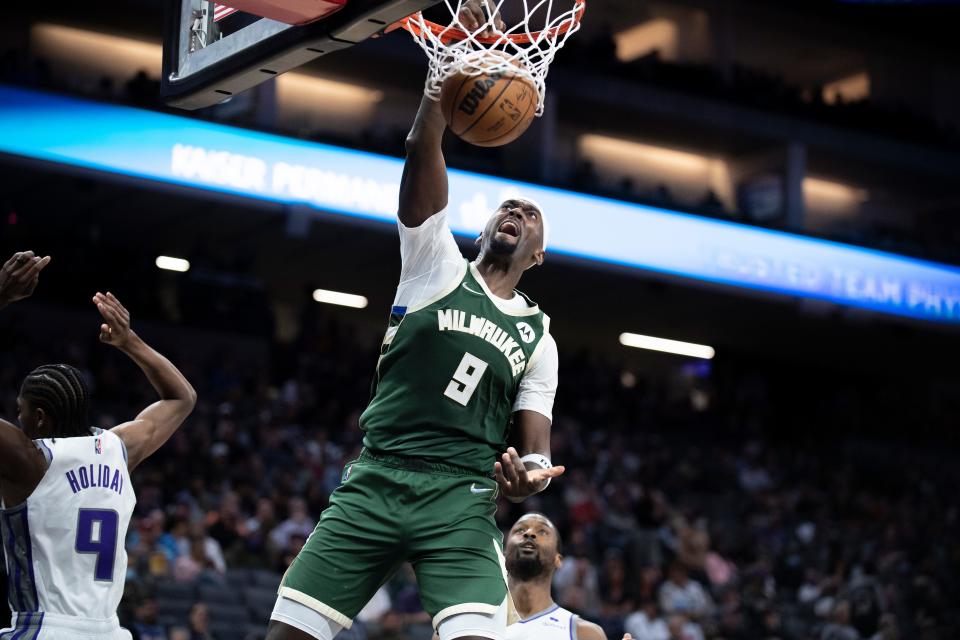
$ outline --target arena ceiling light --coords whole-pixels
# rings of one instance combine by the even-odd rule
[[[322,289],[316,289],[313,293],[313,299],[317,302],[342,306],[359,309],[367,308],[368,300],[365,296]]]
[[[628,347],[651,350],[709,360],[715,356],[715,349],[709,346],[667,339],[625,332],[621,334],[619,339],[621,344]]]
[[[31,27],[31,48],[35,54],[53,62],[54,68],[71,74],[74,78],[78,77],[89,80],[104,77],[111,77],[116,82],[129,78],[141,70],[149,70],[148,75],[155,78],[162,64],[162,45],[156,42],[124,37],[62,25],[47,23],[37,23]]]
[[[675,61],[677,57],[679,27],[677,23],[665,18],[654,18],[615,34],[616,52],[617,58],[622,62],[628,62],[657,51],[662,59],[669,61]]]
[[[159,269],[180,272],[186,272],[190,269],[190,265],[189,261],[185,259],[161,255],[156,258],[155,264]]]

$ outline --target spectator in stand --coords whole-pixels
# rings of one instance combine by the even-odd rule
[[[380,634],[384,627],[385,620],[392,608],[392,601],[389,592],[386,587],[381,586],[363,609],[359,612],[354,627],[358,621],[364,628],[366,634],[372,637]]]
[[[288,518],[278,525],[270,534],[270,541],[274,548],[281,551],[287,549],[290,537],[296,535],[306,538],[310,535],[316,526],[316,522],[308,515],[306,503],[302,498],[296,497],[288,500]]]
[[[198,580],[205,583],[220,584],[223,580],[223,572],[219,569],[216,560],[209,554],[209,548],[206,543],[206,538],[200,535],[192,535],[190,543],[189,552],[178,557],[173,568],[173,578],[180,582],[193,582]]]
[[[607,551],[598,586],[602,601],[601,606],[601,617],[605,619],[610,618],[622,619],[626,614],[633,610],[634,603],[626,579],[626,569],[623,561],[622,552],[616,548],[612,548]]]
[[[130,629],[135,640],[167,640],[167,635],[164,627],[157,622],[157,612],[158,608],[156,598],[152,597],[145,597],[135,609],[135,619]]]
[[[700,626],[682,614],[672,614],[667,620],[667,626],[670,634],[669,640],[704,640],[704,634]]]
[[[666,621],[660,616],[658,606],[654,599],[646,599],[641,601],[640,608],[625,619],[624,626],[625,632],[631,634],[634,640],[670,640],[670,633]]]
[[[605,542],[608,546],[612,546],[621,549],[627,546],[637,527],[637,521],[633,511],[633,503],[628,488],[622,485],[617,485],[610,496],[603,514],[603,526]]]
[[[202,540],[203,544],[204,553],[212,565],[213,570],[220,574],[225,573],[227,567],[223,552],[219,542],[210,536],[204,522],[199,520],[192,523],[189,528],[191,543],[195,540]]]
[[[400,572],[402,587],[393,599],[392,614],[398,614],[401,628],[416,628],[424,638],[430,638],[433,631],[430,615],[424,610],[419,597],[419,591],[414,576],[413,567],[409,564],[404,564]],[[389,629],[393,625],[388,622],[385,626]]]
[[[706,561],[709,550],[709,536],[705,530],[690,525],[688,520],[681,515],[673,519],[677,538],[677,558],[697,580],[705,581],[708,577],[705,570]]]
[[[860,636],[854,628],[850,624],[850,603],[846,600],[840,600],[835,603],[831,616],[831,622],[825,625],[821,634],[820,640],[860,640]]]
[[[709,581],[711,588],[715,590],[721,589],[733,583],[737,577],[737,566],[731,561],[722,556],[719,552],[709,549],[706,554],[703,569]],[[705,542],[709,547],[710,541],[709,536],[705,531],[703,536],[706,536]]]
[[[239,497],[235,492],[231,491],[223,495],[219,509],[208,514],[207,519],[209,536],[217,543],[225,557],[231,559],[231,564],[235,564],[239,556],[243,551],[243,539],[241,533],[241,525],[242,515],[240,511],[240,502]]]
[[[193,605],[189,613],[189,640],[215,640],[213,635],[209,631],[209,613],[207,605],[203,603],[198,603]]]
[[[269,538],[270,532],[276,527],[277,523],[273,501],[268,498],[261,497],[257,499],[255,512],[253,516],[246,519],[243,528],[246,547],[248,555],[254,558],[268,556],[272,556],[273,552]]]
[[[556,601],[562,607],[579,613],[587,618],[595,617],[599,614],[600,602],[597,570],[587,557],[571,557],[566,560],[557,571],[554,578],[554,583],[557,593]]]
[[[166,519],[162,510],[153,509],[146,516],[134,520],[135,526],[131,527],[131,531],[128,536],[129,557],[128,562],[129,569],[137,575],[145,577],[150,576],[162,576],[170,574],[172,565],[178,554],[178,549],[175,539],[169,533],[164,531]]]
[[[661,609],[668,615],[677,614],[683,614],[695,620],[702,620],[713,614],[714,604],[711,598],[700,583],[689,578],[687,569],[681,561],[675,560],[671,564],[667,574],[667,579],[661,586],[659,592],[659,600]]]
[[[282,574],[288,569],[290,565],[302,549],[306,541],[307,536],[302,535],[301,533],[295,532],[289,536],[287,546],[280,555],[276,570],[278,573]]]
[[[595,485],[591,482],[584,470],[578,469],[572,472],[564,484],[564,499],[569,510],[569,518],[572,524],[583,526],[593,525],[601,519],[602,515],[601,510],[602,502]]]

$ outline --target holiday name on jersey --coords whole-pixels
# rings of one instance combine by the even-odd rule
[[[122,495],[123,489],[123,477],[120,469],[113,469],[107,464],[90,464],[68,471],[65,475],[72,491],[74,494],[86,489],[98,487],[107,489]]]
[[[515,377],[524,371],[526,364],[526,355],[517,342],[504,330],[488,319],[459,310],[453,309],[443,309],[437,311],[438,317],[438,326],[440,331],[457,331],[471,334],[487,341],[503,353],[512,368],[512,372]],[[466,321],[469,314],[469,323]]]

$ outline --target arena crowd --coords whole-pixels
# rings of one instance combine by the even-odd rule
[[[553,454],[569,471],[546,492],[519,505],[501,503],[497,521],[506,529],[526,509],[546,512],[562,530],[565,561],[554,582],[557,602],[602,625],[611,639],[628,632],[637,640],[936,640],[960,637],[958,582],[960,563],[956,472],[945,455],[894,446],[882,433],[867,440],[844,426],[851,414],[833,411],[836,403],[785,401],[771,376],[717,373],[704,364],[679,367],[671,381],[653,381],[617,365],[584,355],[564,354],[553,432]],[[308,325],[295,345],[262,345],[239,339],[235,349],[202,349],[208,333],[179,329],[173,342],[156,345],[178,363],[200,393],[197,410],[171,441],[133,475],[139,504],[126,544],[130,563],[121,619],[139,640],[228,640],[262,637],[278,580],[312,530],[346,464],[358,455],[362,442],[356,419],[365,405],[376,351],[343,326],[320,316]],[[63,360],[83,368],[93,393],[92,423],[105,428],[129,418],[153,399],[149,387],[120,355],[69,331],[54,341],[26,311],[0,315],[0,342],[6,355],[0,366],[0,407],[7,419],[15,417],[18,382],[34,365]],[[407,567],[380,590],[346,638],[414,639],[431,637],[429,618],[421,609],[411,571]]]

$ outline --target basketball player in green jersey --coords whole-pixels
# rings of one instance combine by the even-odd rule
[[[383,582],[407,561],[416,571],[421,600],[442,640],[505,639],[508,599],[500,533],[493,519],[498,491],[517,502],[541,490],[564,469],[551,466],[549,444],[552,408],[557,382],[557,348],[549,332],[549,319],[530,299],[514,290],[524,271],[544,261],[545,233],[543,213],[532,200],[506,200],[491,216],[479,238],[480,252],[475,262],[467,262],[460,253],[447,223],[448,186],[441,141],[445,126],[438,104],[424,97],[409,137],[398,211],[402,264],[400,281],[377,367],[371,402],[360,418],[365,447],[359,458],[348,465],[317,526],[281,582],[267,640],[331,639],[354,618]]]

